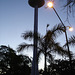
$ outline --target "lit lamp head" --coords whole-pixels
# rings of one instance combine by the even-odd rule
[[[53,8],[53,2],[49,1],[47,4],[47,7]]]
[[[69,27],[69,31],[73,31],[73,27]]]

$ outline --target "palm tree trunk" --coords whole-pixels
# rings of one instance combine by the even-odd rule
[[[47,52],[46,54],[47,48],[47,44],[45,44],[45,57],[44,68],[44,72],[45,70],[44,74],[46,75],[47,71],[47,65],[46,60]]]
[[[46,49],[45,52],[45,59],[44,68],[45,72],[47,70],[46,65]]]

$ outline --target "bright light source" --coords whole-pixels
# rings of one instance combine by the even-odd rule
[[[69,27],[69,31],[73,31],[73,28],[71,27]]]
[[[47,5],[48,7],[52,8],[53,7],[53,3],[52,2],[48,2]]]

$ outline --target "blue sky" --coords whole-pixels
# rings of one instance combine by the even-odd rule
[[[23,42],[27,42],[28,44],[28,41],[23,40],[23,38],[21,36],[22,33],[26,31],[32,30],[33,32],[34,22],[34,8],[30,7],[28,3],[28,0],[0,0],[0,45],[8,45],[6,46],[10,45],[10,47],[16,50],[17,46],[21,43]],[[45,9],[46,3],[43,7],[39,8],[38,21],[38,32],[39,32],[43,35],[45,35],[46,31],[46,25],[49,24],[51,25],[47,28],[50,29],[55,25],[60,23],[59,19],[58,18],[52,8],[49,8]],[[60,0],[55,0],[54,4],[55,4],[54,6],[56,10],[66,26],[69,26],[69,23],[66,21],[65,23],[66,17],[67,19],[66,11],[63,7],[64,3],[65,5],[65,0],[63,2],[61,1],[60,3]],[[75,28],[75,16],[74,18],[71,14],[69,17],[69,21],[72,27]],[[64,44],[66,40],[65,39],[65,35],[63,34],[59,37],[58,37],[57,41],[61,42],[61,46],[62,45]],[[73,35],[75,35],[75,30],[72,32],[71,32],[67,30],[67,32],[68,38]],[[75,53],[74,49],[75,47],[74,48],[70,47],[70,50],[74,52]]]

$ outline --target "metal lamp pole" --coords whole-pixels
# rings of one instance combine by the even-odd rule
[[[34,8],[34,45],[33,58],[32,66],[31,75],[39,75],[38,69],[37,56],[37,48],[38,40],[37,42],[38,36],[38,8],[42,7],[44,4],[45,3],[44,0],[29,0],[28,2],[30,6]]]
[[[70,67],[71,65],[71,58],[70,51],[68,43],[68,39],[66,29],[66,27],[59,16],[54,7],[52,7],[56,14],[63,26],[65,31],[64,30],[66,39],[67,47],[69,55]]]
[[[66,29],[66,27],[62,21],[58,14],[53,6],[53,3],[52,2],[48,2],[47,7],[49,7],[53,8],[54,11],[62,24],[64,28],[65,35],[66,39],[67,47],[69,55],[70,67],[71,65],[71,58],[70,51],[68,43],[68,39]]]

